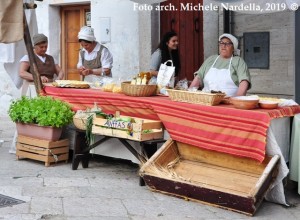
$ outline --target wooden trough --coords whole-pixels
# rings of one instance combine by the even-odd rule
[[[171,140],[169,140],[140,168],[140,174],[143,178],[146,184],[153,190],[189,200],[193,200],[252,216],[260,205],[271,184],[277,175],[278,169],[279,155],[271,157],[266,156],[265,160],[261,163],[252,159],[237,157],[227,154],[202,149],[191,145],[185,144]]]

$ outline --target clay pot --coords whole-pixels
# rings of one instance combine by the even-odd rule
[[[272,101],[259,101],[259,107],[265,109],[276,109],[278,106],[278,102]]]
[[[235,108],[248,110],[256,108],[258,104],[259,100],[260,99],[244,96],[236,96],[238,97],[234,97],[230,98],[230,102],[234,105]]]

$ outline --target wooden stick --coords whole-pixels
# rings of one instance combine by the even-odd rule
[[[44,93],[43,87],[40,76],[35,59],[35,56],[33,50],[31,38],[29,30],[28,25],[25,14],[25,10],[23,13],[24,37],[24,40],[27,51],[29,58],[30,65],[33,77],[36,93],[39,95],[43,93]]]

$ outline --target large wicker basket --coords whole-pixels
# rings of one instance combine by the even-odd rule
[[[225,96],[225,94],[223,93],[211,93],[199,92],[195,92],[185,91],[181,90],[167,89],[168,94],[172,101],[186,102],[191,103],[206,105],[211,105],[209,106],[217,105],[222,101]]]
[[[157,86],[155,85],[133,85],[129,82],[122,82],[121,85],[122,91],[125,95],[132,96],[137,96],[141,97],[152,96],[156,94],[156,90]]]

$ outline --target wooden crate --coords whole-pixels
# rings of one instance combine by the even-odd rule
[[[140,168],[140,174],[143,178],[148,186],[153,190],[189,200],[193,200],[252,216],[259,206],[268,190],[270,185],[277,175],[278,169],[279,156],[267,157],[262,163],[246,158],[237,157],[227,154],[210,151],[171,140],[169,140]]]
[[[92,133],[94,134],[98,134],[102,135],[115,137],[138,141],[143,141],[163,138],[163,126],[161,121],[151,120],[133,117],[131,117],[135,122],[133,123],[129,122],[119,121],[115,119],[94,118],[93,122]],[[145,133],[146,130],[151,130],[151,133]]]
[[[16,153],[17,159],[26,158],[45,162],[45,166],[50,166],[50,162],[51,163],[62,161],[68,161],[69,151],[69,140],[65,139],[57,141],[51,141],[38,139],[25,136],[19,135],[17,139],[17,149]]]

